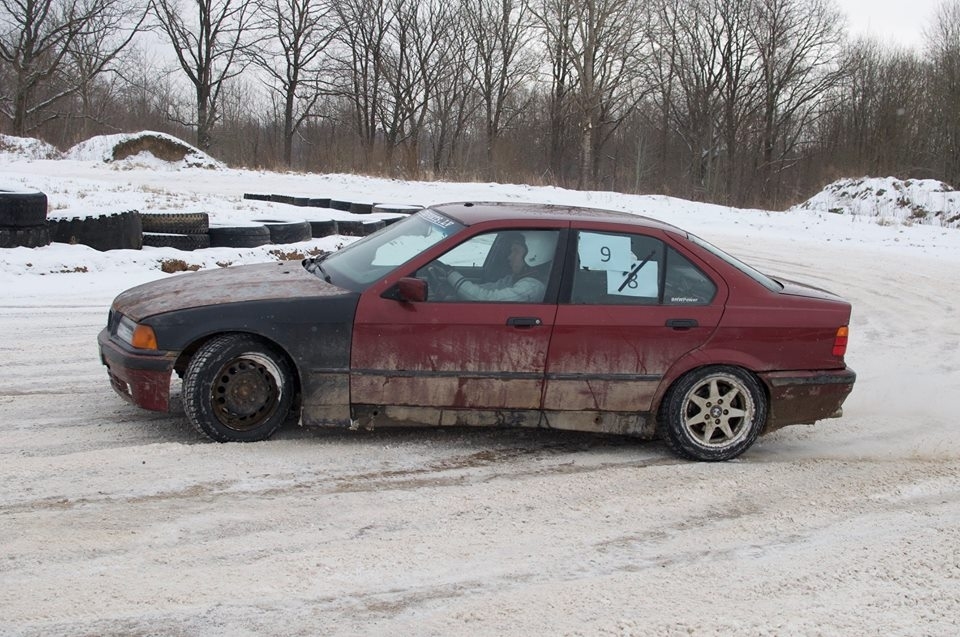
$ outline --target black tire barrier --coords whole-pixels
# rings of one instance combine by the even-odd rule
[[[271,243],[271,233],[265,225],[247,225],[245,226],[210,226],[208,234],[211,247],[256,247]]]
[[[292,202],[294,206],[301,207],[308,207],[310,204],[310,198],[306,197],[294,197]]]
[[[270,200],[271,202],[287,204],[293,204],[294,198],[293,196],[278,194],[270,194]]]
[[[207,213],[152,213],[141,215],[143,232],[170,234],[206,234],[209,228],[209,217]]]
[[[337,210],[349,212],[351,204],[349,201],[330,199],[330,208]]]
[[[337,222],[340,235],[364,237],[383,228],[385,223],[381,220],[359,221],[349,220],[338,220]]]
[[[41,225],[14,227],[0,227],[0,248],[11,248],[22,247],[33,248],[45,246],[51,243],[50,230],[46,224]]]
[[[330,198],[309,198],[309,207],[326,208],[330,207]]]
[[[373,206],[372,213],[394,213],[408,215],[423,209],[423,206],[412,204],[377,204]]]
[[[157,233],[145,232],[143,235],[143,247],[166,247],[186,251],[209,248],[210,246],[210,238],[208,234],[188,234],[166,233]]]
[[[47,215],[47,207],[48,203],[46,194],[38,191],[30,191],[0,190],[0,227],[10,228],[37,227],[45,224]]]
[[[48,224],[52,241],[61,243],[86,245],[100,251],[119,249],[140,249],[142,245],[142,235],[143,229],[141,215],[137,210],[128,212],[90,217],[76,217],[68,219],[50,219]]]
[[[349,211],[354,214],[368,214],[372,213],[373,207],[374,204],[370,203],[360,202],[351,202],[350,206]]]
[[[323,220],[309,221],[311,229],[311,236],[316,238],[339,234],[338,223],[336,220],[328,219],[330,220]]]
[[[270,235],[270,242],[276,244],[282,244],[295,243],[309,240],[312,236],[312,230],[309,221],[258,219],[254,219],[253,222],[263,224],[267,228]]]
[[[243,194],[243,199],[247,200],[260,201],[271,201],[271,194],[248,193]]]
[[[405,218],[406,217],[392,217],[388,218],[382,219],[384,226],[387,226],[397,222]]]

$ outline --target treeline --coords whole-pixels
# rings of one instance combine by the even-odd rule
[[[489,180],[672,195],[727,204],[781,208],[807,197],[833,178],[866,174],[940,179],[960,186],[960,0],[947,0],[937,9],[920,50],[900,50],[872,41],[849,42],[843,17],[831,0],[29,0],[0,0],[0,132],[41,138],[65,148],[92,135],[153,129],[178,135],[232,165],[325,172],[342,171],[421,179]]]

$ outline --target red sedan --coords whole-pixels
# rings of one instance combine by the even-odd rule
[[[301,424],[352,428],[403,425],[521,426],[604,432],[650,438],[662,436],[679,455],[698,460],[728,460],[744,452],[762,432],[837,416],[856,379],[844,362],[851,306],[827,291],[766,276],[687,232],[661,222],[622,212],[530,204],[459,203],[431,207],[326,257],[186,274],[136,287],[117,296],[98,342],[115,391],[141,407],[169,410],[172,371],[182,377],[182,398],[188,420],[202,433],[220,442],[265,440],[297,410]]]

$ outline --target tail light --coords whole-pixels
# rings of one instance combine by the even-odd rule
[[[834,356],[843,357],[846,351],[848,340],[849,329],[846,325],[837,329],[833,349],[832,351]]]

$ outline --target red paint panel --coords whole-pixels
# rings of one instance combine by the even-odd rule
[[[119,395],[130,402],[148,410],[163,411],[169,411],[169,388],[171,375],[171,371],[136,370],[113,366],[108,368],[112,387]]]
[[[677,359],[708,340],[722,314],[722,306],[673,307],[667,306],[577,306],[560,306],[550,348],[544,404],[546,410],[562,410],[647,411],[661,378]],[[675,329],[665,326],[669,319],[694,319],[698,326],[690,329]]]
[[[360,301],[355,322],[351,355],[351,403],[358,404],[523,409],[539,409],[547,350],[556,309],[553,305],[480,303],[407,303],[382,298],[375,294],[365,294]],[[508,319],[516,317],[537,318],[541,324],[531,327],[507,326]]]

